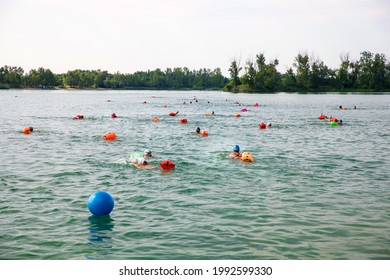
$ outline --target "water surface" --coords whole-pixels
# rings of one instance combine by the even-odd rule
[[[390,95],[281,94],[269,95],[232,94],[217,92],[135,91],[44,91],[11,90],[0,92],[0,218],[0,259],[390,259],[390,123]],[[154,156],[150,163],[157,166],[159,161],[170,159],[176,163],[175,171],[164,173],[159,170],[139,170],[125,163],[130,153],[151,148]],[[110,191],[115,200],[115,208],[109,217],[93,217],[86,207],[89,195],[98,190]],[[235,144],[252,153],[256,161],[249,164],[226,158]],[[322,112],[344,120],[344,126],[332,127],[316,117]],[[117,132],[116,141],[102,141],[102,135],[109,131]],[[198,137],[193,133],[198,126],[209,131],[209,137]],[[272,129],[260,130],[258,125],[261,121],[272,122]],[[34,126],[34,133],[24,136],[20,131],[27,126]],[[358,110],[338,110],[339,104],[351,108],[356,105]],[[72,120],[76,114],[84,114],[85,120]],[[177,117],[168,116],[170,111],[180,111]],[[217,116],[205,117],[204,113],[213,111]],[[188,124],[180,124],[179,118],[188,118]],[[162,120],[156,124],[150,120],[157,116]],[[111,113],[116,113],[120,118],[110,119]],[[242,118],[235,118],[234,113],[241,113]],[[259,107],[251,106],[258,101]]]

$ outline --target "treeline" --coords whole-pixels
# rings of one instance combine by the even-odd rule
[[[75,70],[62,74],[55,74],[49,69],[40,68],[31,70],[27,73],[20,67],[4,66],[0,68],[0,88],[21,88],[25,87],[42,88],[68,87],[75,88],[132,89],[215,89],[221,89],[231,92],[314,92],[337,91],[390,91],[390,65],[384,54],[376,54],[364,51],[358,60],[351,60],[348,55],[341,57],[341,62],[338,69],[332,69],[319,59],[313,58],[306,53],[302,53],[297,55],[292,66],[283,74],[276,69],[280,61],[276,59],[267,62],[263,53],[258,54],[254,60],[248,60],[243,68],[237,60],[232,61],[229,69],[230,79],[223,76],[220,68],[213,70],[208,69],[192,70],[185,68],[168,68],[163,71],[159,69],[151,71],[139,71],[132,74],[115,73],[99,70]]]
[[[208,69],[190,70],[187,68],[168,68],[164,71],[158,69],[151,71],[139,71],[132,74],[123,74],[118,72],[113,74],[99,70],[77,70],[69,71],[64,74],[55,74],[49,69],[40,68],[31,70],[27,73],[20,67],[4,66],[0,68],[0,88],[20,88],[24,87],[41,88],[67,87],[74,88],[92,88],[115,89],[222,89],[228,81],[219,68],[212,70]]]
[[[224,88],[225,91],[236,92],[305,92],[346,91],[390,91],[390,64],[387,60],[384,54],[375,54],[366,51],[361,53],[360,58],[355,61],[351,60],[348,55],[341,57],[341,63],[338,69],[332,69],[325,65],[323,61],[311,57],[306,53],[297,55],[292,66],[283,74],[279,73],[276,68],[280,62],[276,59],[266,63],[265,55],[261,53],[256,56],[255,60],[248,60],[243,69],[240,64],[236,59],[232,61],[229,70],[231,79]],[[240,75],[242,69],[244,73]]]

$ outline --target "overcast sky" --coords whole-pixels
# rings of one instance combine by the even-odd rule
[[[75,69],[100,69],[112,72],[132,73],[136,71],[160,68],[187,67],[192,69],[220,67],[225,75],[233,58],[241,58],[241,64],[262,51],[268,59],[278,58],[280,62],[279,71],[284,72],[292,64],[297,54],[305,51],[324,61],[326,65],[334,68],[339,66],[341,54],[349,53],[351,58],[358,58],[360,53],[365,50],[377,53],[384,53],[390,60],[390,0],[135,0],[0,0],[0,65],[22,66],[26,71],[40,67],[49,68],[56,73],[60,73]]]

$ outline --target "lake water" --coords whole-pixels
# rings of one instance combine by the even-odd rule
[[[0,259],[301,259],[390,259],[390,95],[322,94],[277,94],[273,95],[233,94],[219,92],[131,91],[48,91],[9,90],[0,92]],[[156,165],[166,158],[176,163],[176,168],[168,173],[158,169],[142,170],[126,164],[129,154],[147,148],[153,151],[152,165]],[[92,216],[87,207],[88,197],[97,190],[106,190],[114,196],[115,206],[110,216],[100,217]],[[252,164],[226,158],[236,143],[243,151],[250,151],[255,160]],[[317,118],[321,112],[343,120],[344,125],[333,127]],[[102,135],[112,130],[118,135],[115,141],[103,141]],[[199,137],[193,133],[197,127],[208,130],[209,137]],[[272,127],[261,131],[258,125],[261,121],[272,122]],[[25,135],[20,132],[26,126],[34,126],[33,134]],[[72,120],[76,114],[84,114],[85,120]],[[169,117],[169,111],[180,111],[176,117]],[[180,124],[180,118],[188,118],[188,124]],[[206,117],[204,113],[213,111],[216,116]],[[152,117],[159,117],[161,122],[151,122]],[[349,110],[338,110],[339,105],[346,106]],[[115,112],[120,118],[109,118]],[[234,113],[241,113],[241,118],[234,117]]]

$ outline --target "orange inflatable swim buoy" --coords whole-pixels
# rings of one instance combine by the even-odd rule
[[[153,119],[152,117],[152,122],[158,122],[161,120],[159,118],[155,117]]]
[[[27,127],[23,129],[22,132],[24,134],[30,134],[33,130],[33,128],[31,127]]]
[[[179,121],[183,124],[187,124],[188,120],[185,118],[184,118]]]
[[[113,132],[110,132],[106,133],[103,137],[104,140],[115,140],[116,138],[116,134]]]
[[[161,162],[160,161],[160,165],[162,169],[167,171],[172,169],[175,168],[175,164],[171,161],[169,160],[165,160]]]
[[[175,112],[170,112],[169,115],[172,116],[176,116],[179,112],[178,110],[175,114]]]
[[[241,115],[237,113],[236,115],[235,113],[235,117],[241,117]]]
[[[202,130],[201,132],[201,136],[206,137],[208,136],[208,131],[206,130]]]
[[[265,129],[266,128],[266,124],[263,122],[262,121],[259,125],[260,129]]]
[[[323,120],[324,118],[325,120],[326,116],[321,114],[318,118],[319,119]]]

